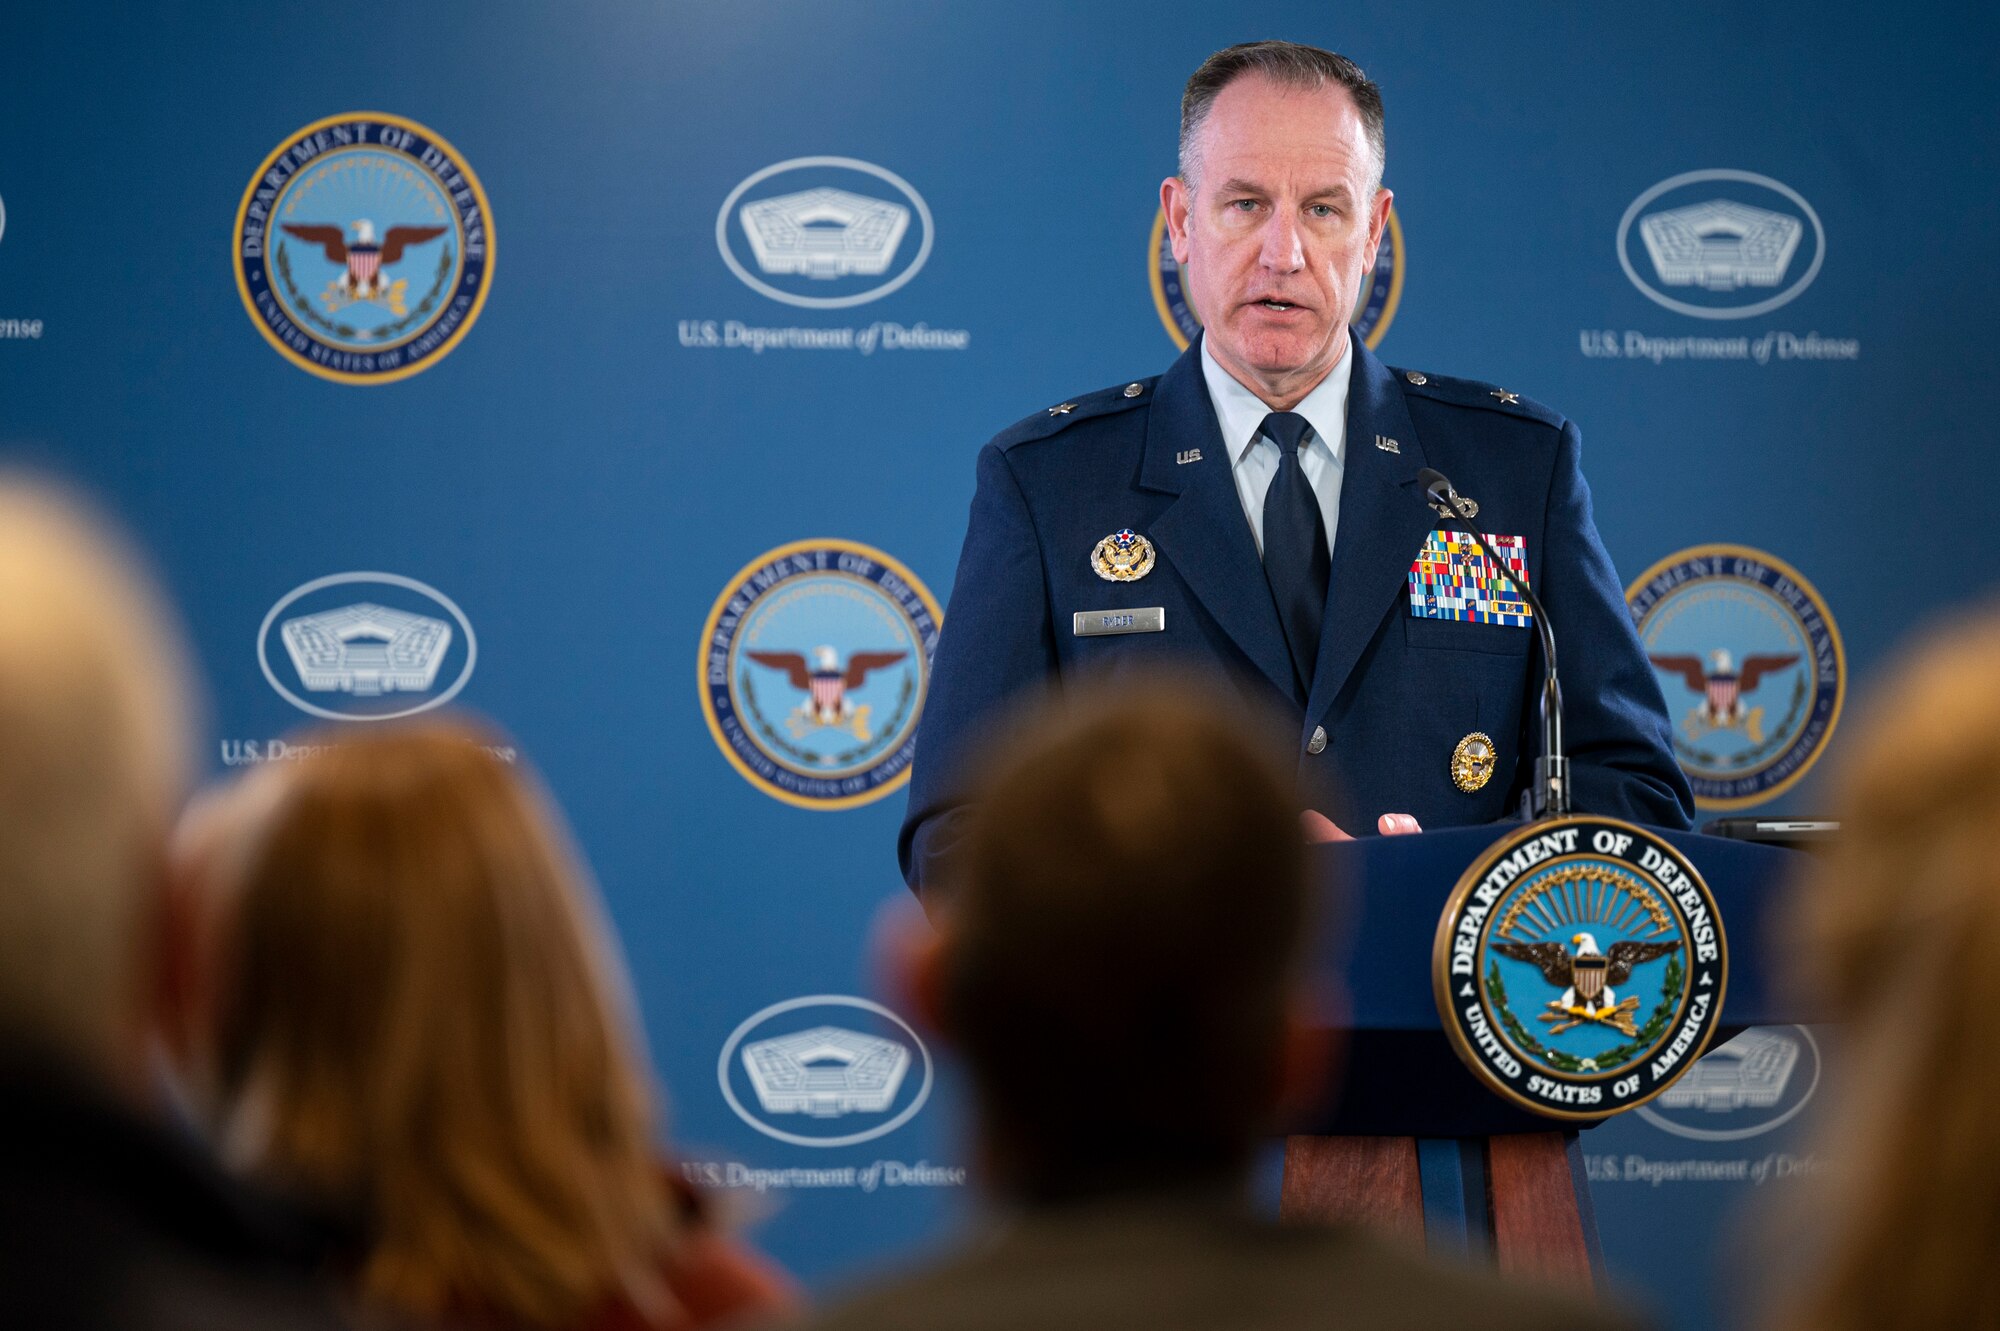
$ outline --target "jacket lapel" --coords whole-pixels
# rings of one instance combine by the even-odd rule
[[[1345,462],[1326,610],[1307,711],[1308,719],[1320,717],[1331,706],[1385,616],[1403,603],[1409,567],[1437,520],[1422,497],[1415,475],[1427,463],[1395,376],[1355,336],[1351,340],[1352,366],[1346,428]],[[1399,452],[1377,446],[1377,438],[1396,441]]]
[[[1155,522],[1151,534],[1161,555],[1168,559],[1225,632],[1284,694],[1300,700],[1301,690],[1255,544],[1236,489],[1229,458],[1203,378],[1198,338],[1158,382],[1148,424],[1140,481],[1142,488],[1180,496]],[[1180,461],[1198,452],[1199,461]]]

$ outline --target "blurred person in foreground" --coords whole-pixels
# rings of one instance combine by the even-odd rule
[[[1353,1229],[1282,1224],[1258,1217],[1248,1195],[1254,1153],[1284,1111],[1317,1098],[1332,1051],[1303,972],[1310,917],[1306,856],[1282,742],[1259,747],[1267,728],[1204,694],[1126,680],[1116,693],[1072,694],[1069,708],[1023,726],[1024,742],[999,760],[974,803],[965,852],[933,907],[938,933],[899,952],[907,998],[962,1056],[975,1092],[982,1175],[999,1205],[997,1230],[959,1256],[844,1303],[818,1324],[829,1329],[1294,1327],[1584,1330],[1625,1325],[1612,1315],[1468,1268],[1439,1264]]]
[[[1928,641],[1878,686],[1876,709],[1849,739],[1836,799],[1842,832],[1807,874],[1783,938],[1784,955],[1815,1014],[1831,1024],[1837,1080],[1817,1152],[1833,1169],[1809,1184],[1793,1236],[1818,1253],[1777,1322],[1786,1331],[1888,1331],[2000,1327],[1992,1264],[2000,1239],[2000,1077],[1991,1023],[2000,1005],[2000,856],[1994,852],[2000,809],[2000,691],[1993,672],[2000,655],[2000,613],[1991,611]]]
[[[657,1112],[623,970],[554,808],[529,779],[492,753],[493,738],[462,722],[433,722],[307,741],[304,760],[262,770],[203,811],[184,848],[202,887],[216,982],[203,1000],[205,1030],[182,1041],[192,1083],[231,1164],[317,1210],[335,1236],[337,1259],[365,1308],[438,1326],[573,1331],[658,1331],[786,1310],[794,1298],[787,1278],[721,1233],[661,1156]]]
[[[314,1249],[306,1232],[281,1211],[228,1179],[191,1136],[175,1128],[150,1058],[155,1033],[173,1022],[167,978],[181,969],[163,869],[167,839],[190,760],[189,679],[183,646],[156,594],[117,540],[67,501],[28,483],[0,479],[0,1320],[13,1327],[135,1330],[339,1327],[333,1300],[310,1280]]]

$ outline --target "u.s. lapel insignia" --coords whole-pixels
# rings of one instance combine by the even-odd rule
[[[1108,581],[1129,582],[1139,580],[1151,572],[1156,562],[1156,549],[1147,538],[1128,528],[1124,528],[1104,538],[1096,545],[1091,556],[1092,567],[1098,576]]]
[[[1378,435],[1374,437],[1375,446],[1380,450],[1394,454],[1400,454],[1400,443],[1396,439]]]
[[[1492,739],[1482,732],[1473,732],[1461,739],[1453,751],[1450,765],[1452,781],[1464,793],[1475,793],[1484,787],[1491,779],[1497,755]]]

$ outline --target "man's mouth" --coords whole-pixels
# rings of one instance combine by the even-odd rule
[[[1291,302],[1273,299],[1265,299],[1253,303],[1262,308],[1277,312],[1289,311],[1301,307]]]

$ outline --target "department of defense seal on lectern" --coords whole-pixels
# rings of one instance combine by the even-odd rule
[[[1485,1084],[1509,1100],[1555,1119],[1594,1119],[1635,1107],[1664,1091],[1699,1060],[1719,1022],[1727,980],[1727,941],[1712,895],[1693,865],[1672,844],[1636,825],[1609,818],[1581,816],[1530,824],[1505,836],[1471,865],[1455,887],[1438,925],[1432,963],[1438,1011],[1456,1052]]]

